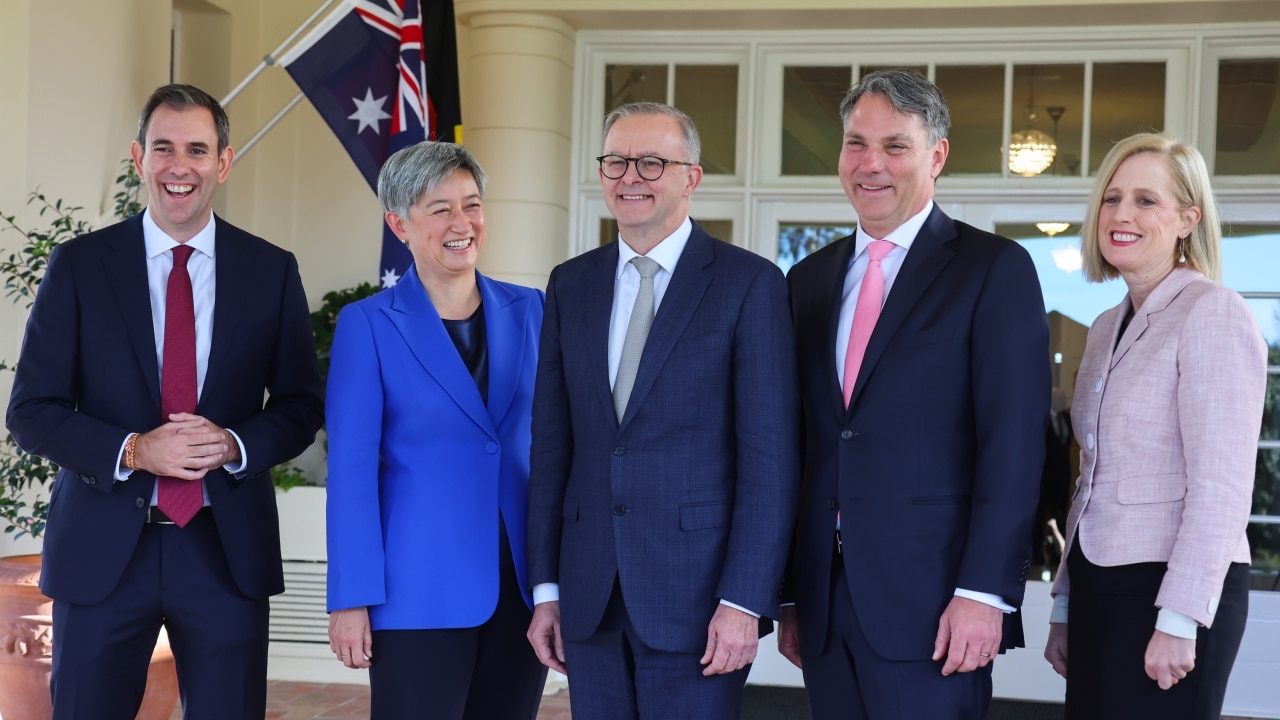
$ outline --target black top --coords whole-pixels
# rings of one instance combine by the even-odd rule
[[[483,308],[482,303],[470,317],[464,320],[443,320],[444,325],[463,361],[476,383],[483,403],[487,406],[488,378],[487,346]]]

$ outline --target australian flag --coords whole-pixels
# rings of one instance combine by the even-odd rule
[[[334,10],[279,60],[342,143],[374,192],[380,167],[393,152],[426,139],[461,143],[456,38],[452,0],[342,0]],[[412,260],[408,251],[384,224],[380,271],[382,287],[391,287],[406,272]]]

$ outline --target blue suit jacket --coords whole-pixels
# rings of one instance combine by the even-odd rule
[[[64,243],[53,252],[29,319],[8,412],[8,426],[23,449],[48,458],[62,467],[51,493],[41,581],[42,592],[57,600],[89,605],[105,598],[117,585],[141,533],[156,476],[137,470],[125,482],[112,481],[122,443],[131,432],[145,432],[161,424],[159,375],[150,303],[141,214],[122,222]],[[217,529],[235,584],[247,597],[260,598],[284,591],[277,514],[269,469],[296,456],[312,442],[322,419],[320,384],[306,300],[294,256],[217,218],[216,229],[216,285],[211,351],[196,413],[240,435],[249,464],[234,477],[218,467],[203,478]]]
[[[840,510],[845,567],[857,616],[872,647],[887,660],[921,660],[931,657],[939,619],[957,587],[994,594],[1017,608],[1022,602],[1043,457],[1050,391],[1047,324],[1040,287],[1029,255],[1016,243],[952,220],[935,206],[904,260],[871,337],[847,412],[835,368],[835,344],[842,288],[856,242],[849,235],[798,263],[789,274],[806,426],[802,488],[795,551],[784,596],[796,602],[802,655],[819,654],[825,643],[836,514]],[[1016,647],[1022,642],[1020,618],[1006,615],[1004,643]]]
[[[333,343],[327,397],[328,468],[328,609],[368,607],[374,630],[478,627],[495,612],[499,591],[499,510],[509,538],[521,587],[528,588],[524,552],[531,409],[543,296],[540,291],[491,280],[477,273],[485,320],[489,376],[488,407],[412,267],[395,287],[343,308]]]
[[[767,617],[777,617],[777,596],[792,524],[798,478],[798,402],[785,281],[776,267],[761,257],[711,238],[696,223],[658,310],[644,350],[628,409],[620,424],[615,417],[608,368],[608,340],[618,248],[614,242],[562,264],[550,276],[539,360],[530,487],[530,583],[559,582],[563,637],[582,641],[594,633],[618,577],[631,622],[646,645],[666,652],[703,652],[710,620],[721,598]]]

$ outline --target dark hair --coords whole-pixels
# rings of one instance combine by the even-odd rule
[[[846,125],[855,103],[865,94],[874,94],[885,98],[895,110],[901,113],[918,115],[927,134],[930,145],[934,145],[947,137],[950,124],[949,110],[941,91],[924,76],[914,70],[892,69],[872,72],[862,77],[850,90],[840,105],[841,122]]]
[[[229,120],[224,110],[217,100],[203,90],[187,84],[169,84],[156,89],[148,99],[139,117],[136,141],[146,150],[146,134],[151,116],[158,107],[163,106],[176,110],[187,110],[195,108],[205,108],[212,114],[218,139],[218,153],[220,154],[229,146],[230,140]]]

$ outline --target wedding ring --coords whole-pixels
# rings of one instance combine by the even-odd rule
[[[984,653],[980,652],[980,656],[984,658],[989,658],[992,656],[988,653]]]

